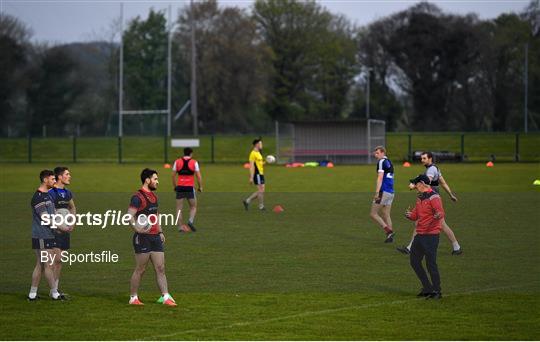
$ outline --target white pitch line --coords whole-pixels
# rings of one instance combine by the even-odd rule
[[[178,335],[185,334],[203,332],[222,329],[229,329],[234,327],[254,325],[270,323],[285,320],[326,314],[344,311],[348,310],[363,309],[388,305],[392,305],[406,303],[416,301],[425,301],[425,298],[409,298],[407,299],[399,300],[352,306],[314,311],[308,311],[296,314],[286,316],[282,316],[268,319],[253,321],[240,322],[208,328],[195,329],[180,331],[175,333],[163,335],[156,335],[143,338],[142,340],[154,340],[171,337]],[[472,290],[463,292],[454,293],[444,296],[446,297],[479,293],[525,287],[536,283],[496,287]]]

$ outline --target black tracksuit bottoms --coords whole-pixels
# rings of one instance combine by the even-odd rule
[[[419,234],[415,236],[412,244],[410,254],[410,263],[417,276],[421,281],[423,289],[422,291],[426,293],[437,292],[441,292],[440,281],[440,277],[436,260],[439,241],[439,234],[427,235],[428,234],[422,235]],[[431,279],[431,283],[422,264],[423,257],[425,256],[427,269]]]

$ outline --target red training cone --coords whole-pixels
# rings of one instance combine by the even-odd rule
[[[249,169],[250,167],[250,163],[246,163],[242,166],[246,169]]]
[[[411,164],[407,161],[403,163],[403,167],[407,167],[405,168],[411,167]]]
[[[283,207],[280,205],[276,205],[273,209],[274,212],[276,213],[280,213],[284,211]]]
[[[489,167],[493,167],[494,165],[495,164],[491,161],[490,161],[486,163],[486,166]]]
[[[163,167],[167,169],[171,168],[171,165],[167,163],[166,164],[165,163]]]

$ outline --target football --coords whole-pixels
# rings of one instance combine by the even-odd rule
[[[135,220],[135,222],[134,227],[139,230],[148,231],[152,226],[149,221],[149,219],[146,215],[142,214],[143,215],[139,215]]]
[[[68,226],[70,225],[66,224],[66,220],[68,220],[67,216],[70,215],[70,211],[68,209],[64,208],[60,208],[55,210],[55,214],[60,215],[63,217],[63,223],[59,225],[58,224],[58,228],[63,229],[61,230],[68,228]]]
[[[268,155],[266,158],[266,162],[271,164],[276,162],[276,158],[272,155]]]

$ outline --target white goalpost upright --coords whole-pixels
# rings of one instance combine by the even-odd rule
[[[167,47],[167,109],[139,110],[124,110],[124,93],[123,89],[124,81],[124,74],[123,70],[124,62],[124,41],[123,37],[124,29],[124,4],[120,2],[120,43],[119,66],[119,83],[118,122],[118,137],[122,138],[124,134],[123,129],[123,119],[124,115],[167,115],[166,122],[167,127],[166,134],[168,140],[171,136],[171,113],[172,91],[172,65],[171,61],[172,55],[172,33],[171,6],[168,7],[168,21],[167,28],[168,32]]]

